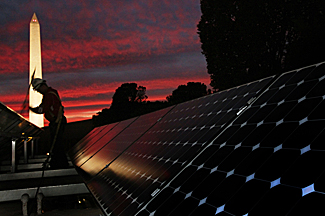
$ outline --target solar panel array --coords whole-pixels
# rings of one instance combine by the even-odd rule
[[[324,111],[325,63],[286,73],[280,76],[267,78],[231,89],[177,105],[169,108],[115,124],[105,126],[93,130],[106,131],[93,136],[89,135],[76,148],[84,147],[76,156],[74,162],[90,190],[102,208],[106,215],[295,215],[299,213],[310,215],[323,210],[322,205],[325,199],[325,163],[324,130],[325,122]],[[111,129],[104,130],[106,126]]]
[[[22,137],[35,136],[39,135],[41,133],[41,129],[31,123],[13,110],[8,107],[2,103],[0,101],[0,119],[1,117],[0,126],[0,136],[7,137],[13,137],[18,138]]]
[[[0,102],[0,157],[0,161],[3,160],[11,158],[11,139],[24,139],[30,137],[35,137],[39,135],[42,131],[41,129],[33,124],[11,109],[4,104]]]

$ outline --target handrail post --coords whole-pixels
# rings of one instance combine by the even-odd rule
[[[31,142],[31,158],[34,158],[34,151],[35,145],[34,144],[34,140],[32,137]]]
[[[28,162],[28,149],[27,144],[28,138],[24,139],[24,163],[27,164]]]
[[[16,172],[16,143],[17,139],[13,138],[12,139],[12,156],[11,171],[12,173]]]

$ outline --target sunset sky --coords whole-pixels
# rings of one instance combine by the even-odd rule
[[[29,58],[29,23],[35,11],[41,26],[43,77],[50,86],[58,90],[65,107],[65,113],[69,122],[88,119],[104,108],[109,108],[113,94],[120,85],[127,82],[133,82],[146,87],[149,101],[162,100],[180,85],[189,82],[202,82],[209,87],[210,79],[206,69],[205,59],[201,52],[199,37],[197,33],[197,25],[201,16],[199,0],[114,0],[52,1],[36,0],[30,1],[17,0],[0,2],[0,101],[19,113],[28,88]]]

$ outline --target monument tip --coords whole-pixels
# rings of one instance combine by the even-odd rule
[[[34,13],[31,20],[31,23],[38,23],[38,19],[37,18],[36,13]]]

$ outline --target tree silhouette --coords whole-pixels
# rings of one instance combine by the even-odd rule
[[[169,103],[174,104],[180,103],[200,97],[204,96],[208,94],[207,90],[207,86],[205,84],[198,82],[188,82],[187,85],[179,85],[177,89],[172,92],[172,95],[167,96],[166,98]]]
[[[99,112],[92,117],[94,126],[99,126],[128,119],[134,117],[160,109],[161,109],[166,107],[170,105],[166,102],[159,102],[161,101],[153,102],[147,101],[148,97],[146,94],[146,87],[142,86],[139,86],[135,83],[125,83],[116,89],[112,99],[113,99],[110,108],[106,108]]]
[[[134,106],[135,103],[140,103],[145,102],[148,97],[146,94],[146,87],[142,86],[139,86],[135,83],[125,83],[116,89],[116,90],[112,100],[111,109],[125,109],[125,107],[129,108],[130,106]]]
[[[145,102],[148,97],[146,94],[146,87],[142,86],[140,86],[137,88],[136,101],[136,102],[140,103]]]
[[[205,84],[198,82],[188,82],[187,85],[180,85],[177,89],[172,92],[172,94],[166,97],[167,101],[157,101],[153,102],[147,101],[148,97],[146,94],[146,87],[142,86],[139,86],[135,83],[125,83],[116,89],[115,93],[113,97],[112,103],[110,108],[106,108],[99,112],[92,117],[94,126],[99,126],[107,124],[125,120],[134,117],[142,115],[161,109],[165,108],[172,105],[190,100],[207,95],[212,91],[207,91],[207,87]]]
[[[207,70],[211,77],[211,86],[222,90],[281,72],[324,61],[325,55],[323,51],[325,47],[325,31],[323,30],[325,25],[325,13],[323,0],[282,0],[278,1],[270,0],[241,1],[231,0],[201,0],[201,6],[202,14],[201,19],[198,25],[198,31],[202,45],[202,53],[205,55],[207,63]]]

